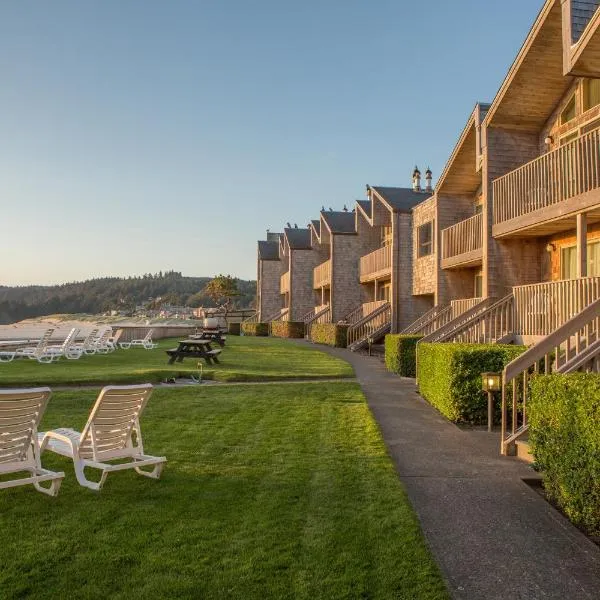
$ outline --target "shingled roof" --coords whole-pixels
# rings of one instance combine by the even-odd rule
[[[355,226],[355,216],[353,213],[345,211],[322,211],[321,214],[329,229],[334,234],[352,234],[356,233]]]
[[[258,241],[258,256],[259,260],[279,260],[279,241]]]
[[[413,207],[427,199],[431,194],[427,192],[416,192],[411,188],[384,187],[380,186],[368,186],[373,190],[395,211],[409,213]]]
[[[310,230],[307,228],[285,228],[284,233],[288,241],[289,247],[294,250],[311,249],[311,239]]]

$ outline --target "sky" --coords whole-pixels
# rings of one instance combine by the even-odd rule
[[[20,0],[0,2],[0,179],[0,285],[53,284],[104,276],[128,276],[174,269],[192,277],[225,273],[248,279],[256,277],[256,241],[292,222],[304,227],[324,206],[339,209],[364,197],[365,185],[410,186],[413,166],[432,169],[436,182],[476,101],[492,101],[544,1],[540,0],[430,0],[426,3],[404,0],[87,0]]]

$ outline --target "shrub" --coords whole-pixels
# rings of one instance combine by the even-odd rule
[[[250,322],[248,323],[241,323],[241,331],[244,335],[251,336],[269,336],[269,323],[262,323]]]
[[[540,376],[533,378],[531,385],[531,392],[528,402],[529,436],[530,449],[543,473],[545,489],[549,497],[557,503],[575,524],[584,526],[591,533],[600,535],[600,377],[596,374],[574,374]]]
[[[315,343],[323,344],[335,347],[345,348],[347,345],[347,335],[348,325],[340,325],[332,323],[316,323],[311,326],[311,341]]]
[[[487,423],[487,400],[481,389],[481,372],[501,372],[505,365],[523,352],[526,347],[518,346],[490,344],[420,343],[417,347],[418,382],[421,395],[451,421],[478,424]]]
[[[282,321],[275,321],[271,323],[271,335],[275,337],[290,338],[304,338],[305,328],[304,322]]]
[[[385,362],[388,370],[405,377],[416,377],[416,351],[417,343],[423,336],[390,334],[385,337]]]
[[[232,335],[240,335],[241,331],[241,323],[237,322],[239,323],[229,323],[228,326],[228,333]]]

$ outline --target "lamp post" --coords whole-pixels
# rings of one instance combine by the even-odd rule
[[[487,392],[488,398],[488,420],[487,427],[488,433],[492,431],[493,420],[494,398],[493,393],[501,390],[501,373],[490,372],[482,373],[482,391]]]

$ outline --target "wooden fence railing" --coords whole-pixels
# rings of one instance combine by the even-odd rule
[[[361,281],[368,279],[374,275],[385,271],[391,269],[391,245],[387,245],[367,255],[360,258],[360,277]]]
[[[316,289],[323,287],[331,283],[331,260],[327,260],[314,268],[313,275],[313,288]]]
[[[481,249],[483,244],[483,218],[481,212],[450,227],[442,230],[442,259],[446,259]]]
[[[600,187],[600,129],[596,129],[566,144],[531,161],[493,181],[494,206],[494,224],[501,223],[560,202]]]

